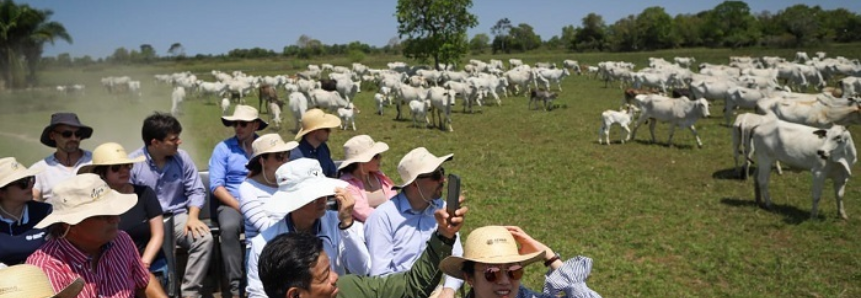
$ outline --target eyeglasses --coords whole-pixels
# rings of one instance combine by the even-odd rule
[[[243,128],[248,126],[253,122],[236,121],[234,121],[233,124],[234,127],[243,127]]]
[[[485,270],[484,275],[485,279],[489,282],[495,282],[503,278],[502,277],[503,271],[507,273],[508,278],[511,280],[519,280],[522,278],[524,271],[523,267],[519,265],[514,265],[507,269],[503,269],[496,267],[489,267]]]
[[[122,169],[130,169],[134,166],[131,164],[117,164],[119,165],[114,165],[110,166],[110,170],[113,172],[118,172]]]
[[[433,172],[429,173],[421,174],[416,177],[419,179],[430,178],[436,181],[438,181],[442,179],[445,174],[444,168],[443,167],[439,167]]]
[[[60,135],[64,138],[69,138],[73,135],[80,139],[81,138],[82,138],[84,134],[83,130],[66,130],[61,132],[59,131],[53,131],[56,133]]]
[[[267,154],[268,156],[266,157],[274,159],[278,161],[286,161],[289,157],[289,152],[279,152],[277,153],[273,153]]]
[[[29,188],[35,181],[35,177],[33,176],[27,176],[29,177],[22,178],[15,181],[9,183],[7,186],[16,186],[23,190],[25,190]]]

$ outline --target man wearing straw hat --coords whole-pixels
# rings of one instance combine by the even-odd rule
[[[534,239],[517,226],[485,226],[472,231],[465,242],[463,256],[449,256],[440,263],[439,267],[445,274],[466,280],[472,288],[465,298],[494,298],[498,297],[527,298],[555,298],[559,297],[602,298],[599,294],[588,288],[585,282],[592,268],[592,259],[579,256],[563,262],[558,254],[554,253],[550,248]],[[541,261],[548,268],[542,293],[531,290],[520,284],[526,265]]]
[[[78,278],[55,293],[49,280],[45,273],[36,266],[25,264],[4,268],[0,267],[0,298],[76,298],[83,287],[84,283],[82,279]]]
[[[56,113],[51,116],[51,123],[44,128],[39,141],[48,147],[55,148],[55,152],[44,159],[33,164],[31,168],[43,170],[37,175],[33,191],[34,199],[41,201],[49,201],[52,196],[52,186],[76,174],[79,168],[90,163],[92,159],[91,152],[81,149],[80,142],[91,137],[93,132],[92,128],[81,123],[76,114],[72,113]]]
[[[243,224],[243,218],[240,212],[239,187],[249,173],[245,166],[253,152],[252,143],[258,136],[256,132],[265,128],[269,125],[259,117],[257,109],[247,105],[237,105],[232,116],[224,116],[220,119],[225,127],[233,127],[235,135],[217,144],[214,149],[209,162],[210,183],[209,190],[216,199],[211,203],[217,214],[217,222],[221,230],[221,239],[220,243],[226,275],[229,282],[230,291],[233,297],[239,297],[244,251],[241,246],[239,238]]]
[[[142,297],[166,297],[158,281],[146,269],[142,263],[134,243],[128,235],[119,229],[119,216],[127,211],[137,203],[136,194],[122,194],[112,189],[98,175],[86,173],[75,176],[56,185],[54,189],[53,212],[37,224],[36,228],[49,228],[49,240],[27,259],[27,263],[41,268],[48,276],[55,290],[61,289],[80,276],[86,284],[78,297],[82,298],[97,297],[123,298],[135,296]]]
[[[341,121],[339,117],[326,113],[319,109],[310,109],[302,115],[302,128],[296,135],[295,140],[299,141],[299,146],[292,151],[290,155],[292,160],[303,158],[310,158],[318,160],[326,177],[335,178],[337,174],[337,168],[331,157],[331,152],[326,143],[328,141],[331,129],[341,126]]]
[[[445,183],[445,173],[442,164],[452,158],[453,153],[439,157],[432,154],[424,147],[419,147],[406,154],[401,160],[397,168],[402,180],[400,193],[378,207],[365,222],[365,233],[369,252],[373,257],[371,276],[390,274],[407,270],[417,261],[437,226],[433,213],[444,208],[445,203],[442,198],[442,189]],[[436,294],[443,298],[454,298],[455,291],[463,285],[462,280],[446,276],[444,284]],[[463,251],[459,241],[454,246],[453,255],[461,255]]]

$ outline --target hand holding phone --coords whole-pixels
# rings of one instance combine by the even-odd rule
[[[461,180],[459,176],[455,174],[449,174],[447,178],[448,186],[446,205],[447,205],[447,211],[450,217],[454,215],[456,210],[460,208],[460,200],[459,202],[460,194],[460,186]]]

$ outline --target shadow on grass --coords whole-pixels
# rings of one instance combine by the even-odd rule
[[[746,181],[752,179],[755,172],[755,167],[751,166],[748,171],[749,175],[749,179],[745,179],[739,169],[735,168],[736,167],[725,169],[719,170],[713,173],[712,176],[713,179],[726,180],[731,180]]]
[[[666,147],[679,149],[690,150],[695,149],[695,146],[691,145],[685,144],[674,143],[672,147],[669,147],[667,143],[663,142],[653,142],[649,140],[631,140],[633,141],[629,141],[629,143],[635,142],[642,145],[654,145]]]
[[[759,205],[753,200],[745,200],[737,198],[722,198],[721,203],[729,206],[738,207],[754,207],[763,209],[763,210],[783,216],[783,221],[788,224],[796,225],[810,219],[810,211],[800,209],[794,206],[774,204],[772,201],[772,208],[769,210]],[[817,218],[821,219],[822,215]]]

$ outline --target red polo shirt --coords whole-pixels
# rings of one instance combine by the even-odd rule
[[[52,284],[54,291],[58,292],[70,284],[78,277],[84,279],[85,285],[77,298],[126,298],[135,297],[135,289],[144,289],[149,281],[149,275],[141,262],[140,257],[132,240],[125,232],[120,230],[115,240],[104,246],[102,255],[95,268],[91,268],[89,257],[64,238],[49,240],[37,250],[28,258],[26,263],[40,267],[48,277]]]

